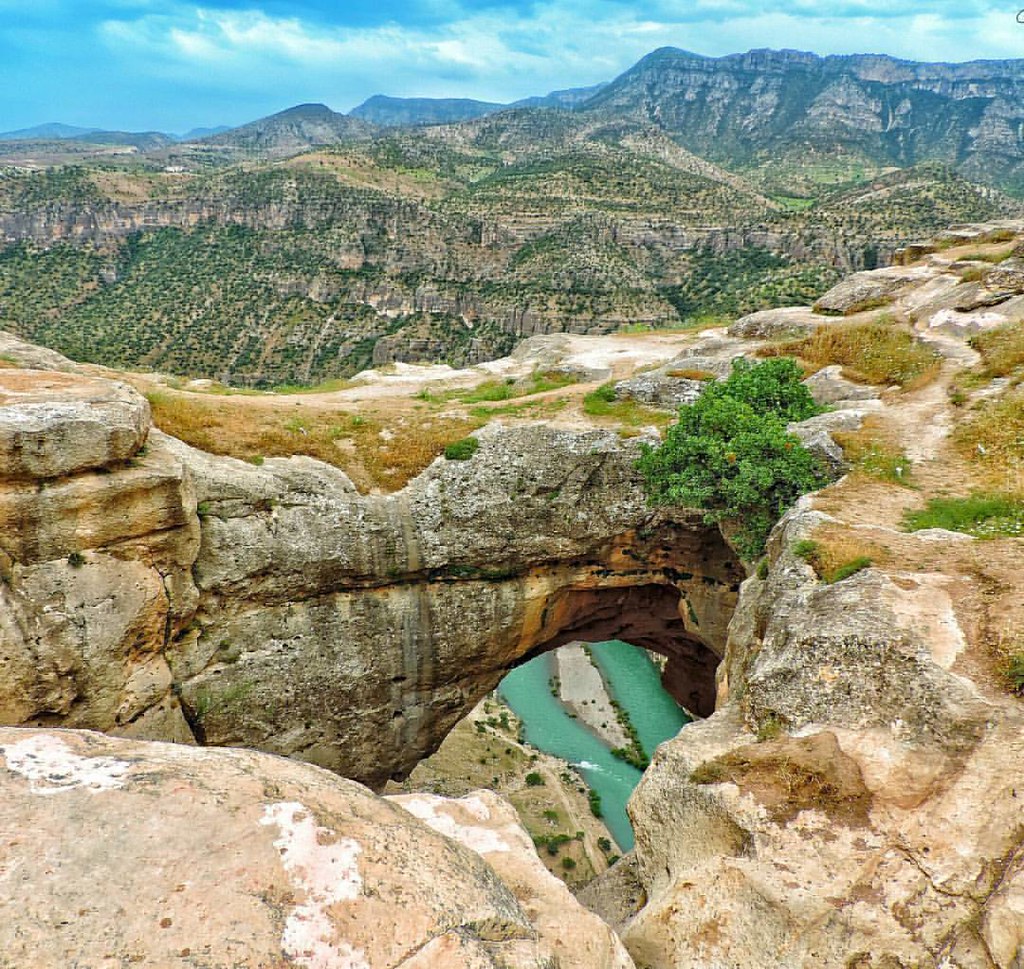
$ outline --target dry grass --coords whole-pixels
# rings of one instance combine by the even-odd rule
[[[855,533],[838,528],[823,528],[815,531],[813,540],[805,540],[794,547],[795,554],[807,561],[822,580],[830,584],[840,581],[868,567],[874,566],[883,567],[892,563],[892,553],[890,548],[879,543],[861,538]]]
[[[909,485],[912,464],[903,449],[891,441],[881,420],[876,416],[869,416],[859,431],[835,432],[832,436],[844,451],[844,455],[851,467],[851,474],[903,485]]]
[[[992,489],[1013,495],[1024,496],[1024,386],[1018,386],[1005,393],[999,398],[982,402],[967,412],[954,430],[953,441],[956,448],[982,471],[985,481]]]
[[[837,323],[820,327],[806,338],[765,347],[759,352],[765,356],[796,356],[810,370],[816,370],[829,365],[840,364],[848,378],[859,382],[883,385],[895,384],[905,389],[915,388],[937,375],[941,363],[935,353],[918,342],[909,330],[893,322],[879,321],[849,324]]]
[[[667,376],[675,378],[685,379],[699,381],[707,381],[714,380],[716,375],[708,371],[697,369],[685,369],[677,369],[668,371]]]
[[[188,395],[165,392],[149,393],[155,425],[165,432],[210,453],[231,456],[258,463],[265,457],[308,455],[345,470],[362,489],[376,487],[390,492],[401,488],[452,443],[482,425],[482,420],[449,417],[397,419],[386,428],[378,420],[331,409],[304,409],[292,415],[273,409],[251,406],[242,398],[203,399]]]
[[[990,377],[1010,376],[1024,366],[1024,322],[1015,322],[978,334],[971,339],[970,344],[982,357],[980,368],[983,376]]]

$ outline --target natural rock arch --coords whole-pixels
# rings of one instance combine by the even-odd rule
[[[688,615],[688,601],[676,584],[665,581],[641,585],[563,590],[554,596],[549,608],[557,618],[554,623],[559,630],[528,654],[526,660],[571,642],[599,642],[619,640],[664,656],[668,661],[663,674],[663,683],[668,691],[687,711],[700,717],[707,717],[714,711],[716,691],[715,676],[721,657],[722,643],[705,641],[694,629],[694,618]]]
[[[97,379],[13,371],[22,403],[8,408],[9,448],[0,450],[0,601],[0,723],[92,728],[142,738],[252,747],[307,760],[375,786],[408,773],[514,664],[570,639],[622,639],[668,655],[667,683],[684,705],[702,715],[714,708],[713,674],[744,571],[721,534],[694,512],[650,509],[634,467],[639,445],[606,431],[494,426],[479,432],[480,448],[470,461],[439,461],[394,495],[360,495],[342,472],[308,458],[268,459],[262,467],[204,454],[154,431],[146,438],[148,407],[131,388]],[[135,430],[114,440],[97,436],[91,449],[69,452],[56,446],[77,429],[94,430],[97,408]],[[23,467],[26,447],[41,455],[64,453],[64,465]],[[50,394],[65,402],[63,410],[48,407]],[[38,393],[26,398],[26,380]]]

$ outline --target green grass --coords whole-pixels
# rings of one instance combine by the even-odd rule
[[[904,518],[904,526],[908,531],[936,528],[965,533],[981,538],[1014,537],[1024,536],[1024,501],[1007,495],[991,495],[977,494],[964,498],[932,498],[924,509],[908,512]]]
[[[1024,693],[1024,652],[1011,655],[1007,660],[1004,674],[1011,688],[1014,692],[1019,694]]]
[[[473,437],[467,437],[450,444],[445,447],[443,453],[446,459],[451,460],[466,461],[473,457],[479,447],[479,442],[477,438]]]
[[[583,409],[588,416],[609,419],[630,428],[634,428],[651,425],[664,426],[671,422],[673,416],[666,412],[655,410],[628,399],[620,400],[615,397],[614,383],[606,383],[584,396]]]

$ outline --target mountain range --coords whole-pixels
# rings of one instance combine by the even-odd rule
[[[147,152],[181,142],[272,154],[371,136],[375,127],[455,124],[522,108],[567,110],[589,116],[624,118],[653,124],[681,146],[721,165],[742,170],[770,186],[789,176],[791,168],[829,170],[839,182],[862,166],[905,167],[931,160],[951,165],[975,180],[1024,195],[1024,60],[978,61],[958,64],[910,62],[882,55],[821,56],[797,51],[760,50],[714,58],[672,48],[655,50],[610,83],[504,104],[462,99],[372,97],[345,115],[322,105],[302,105],[230,130],[197,129],[178,137],[157,132],[127,133],[49,124],[0,135],[0,140],[65,139],[106,145],[123,143]]]
[[[182,141],[154,135],[42,128],[43,141],[21,138],[0,143],[0,326],[83,359],[261,386],[315,382],[394,360],[443,360],[457,365],[501,355],[526,335],[559,331],[610,332],[624,325],[683,325],[772,306],[811,302],[843,272],[886,264],[899,246],[954,223],[1024,215],[1024,61],[920,65],[879,56],[823,57],[791,51],[757,51],[719,59],[663,48],[607,85],[559,92],[512,106],[458,100],[374,98],[347,115],[320,104],[303,104],[239,127]]]

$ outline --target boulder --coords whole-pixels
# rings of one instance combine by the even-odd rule
[[[836,315],[848,315],[862,311],[888,305],[907,287],[920,283],[939,274],[939,269],[928,267],[911,267],[893,266],[882,269],[859,272],[847,277],[818,299],[813,308],[820,313]]]
[[[728,334],[733,337],[751,339],[796,339],[806,336],[816,327],[827,321],[808,307],[787,307],[755,312],[742,317],[728,328]]]
[[[394,805],[358,785],[314,768],[246,750],[210,750],[115,739],[85,732],[2,729],[0,733],[0,837],[4,845],[0,897],[18,902],[18,916],[0,921],[3,956],[11,965],[301,966],[313,969],[462,966],[483,969],[531,969],[546,964],[585,969],[630,969],[632,962],[611,930],[588,912],[544,869],[510,807],[488,793],[448,804],[437,798]]]
[[[16,370],[0,370],[0,478],[51,478],[112,465],[132,458],[144,444],[150,425],[150,408],[145,398],[126,384],[102,379],[54,372]]]
[[[634,400],[644,405],[669,410],[676,410],[683,405],[692,404],[700,395],[705,385],[703,380],[670,376],[661,370],[642,373],[629,379],[617,382],[614,386],[616,398]]]
[[[878,399],[881,391],[878,387],[853,382],[842,376],[842,366],[832,365],[817,371],[803,381],[816,403],[823,406],[839,404],[843,402],[858,402]]]

